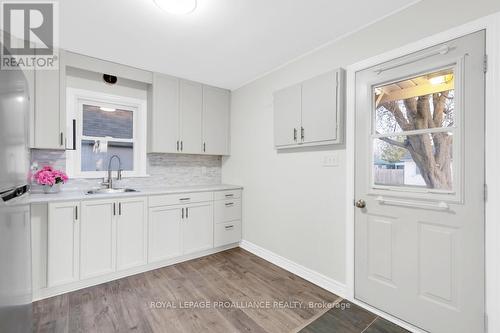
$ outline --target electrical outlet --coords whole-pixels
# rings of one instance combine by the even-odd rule
[[[333,153],[331,154],[323,157],[323,166],[326,167],[338,167],[339,165],[339,158],[337,153]]]

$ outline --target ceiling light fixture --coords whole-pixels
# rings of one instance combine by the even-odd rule
[[[188,14],[192,12],[196,9],[197,5],[197,0],[153,0],[156,4],[159,7],[163,10],[169,13],[179,15],[183,15]]]
[[[116,110],[117,109],[106,107],[100,107],[100,110],[106,112],[115,112]]]

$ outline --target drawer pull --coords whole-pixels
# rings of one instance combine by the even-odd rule
[[[228,225],[230,226],[225,226],[225,229],[228,230],[232,230],[234,227],[234,225]]]
[[[181,198],[178,200],[183,201],[188,201],[191,199],[189,198]]]
[[[232,202],[230,203],[226,203],[225,205],[226,207],[230,207],[234,205],[234,203]]]
[[[234,197],[234,194],[226,194],[225,196],[226,198],[230,198]]]

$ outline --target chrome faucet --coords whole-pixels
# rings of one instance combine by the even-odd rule
[[[108,178],[106,182],[104,178],[102,184],[103,185],[105,185],[108,189],[112,189],[113,187],[113,183],[112,172],[111,167],[113,159],[116,158],[118,159],[119,165],[117,172],[117,180],[121,180],[122,178],[122,165],[120,157],[117,155],[113,155],[110,159],[108,165]]]

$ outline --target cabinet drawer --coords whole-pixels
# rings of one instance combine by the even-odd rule
[[[203,192],[199,193],[187,193],[181,194],[161,195],[153,196],[149,197],[149,207],[154,207],[170,205],[185,204],[200,202],[209,201],[213,201],[213,192]]]
[[[214,235],[214,246],[217,247],[238,242],[241,240],[241,221],[231,221],[233,222],[228,222],[215,224]]]
[[[236,220],[241,220],[241,199],[235,199],[233,200],[222,200],[214,202],[214,219],[216,223],[226,222]]]
[[[214,195],[215,200],[235,199],[241,198],[241,190],[237,189],[239,190],[235,190],[219,191],[215,192]]]

